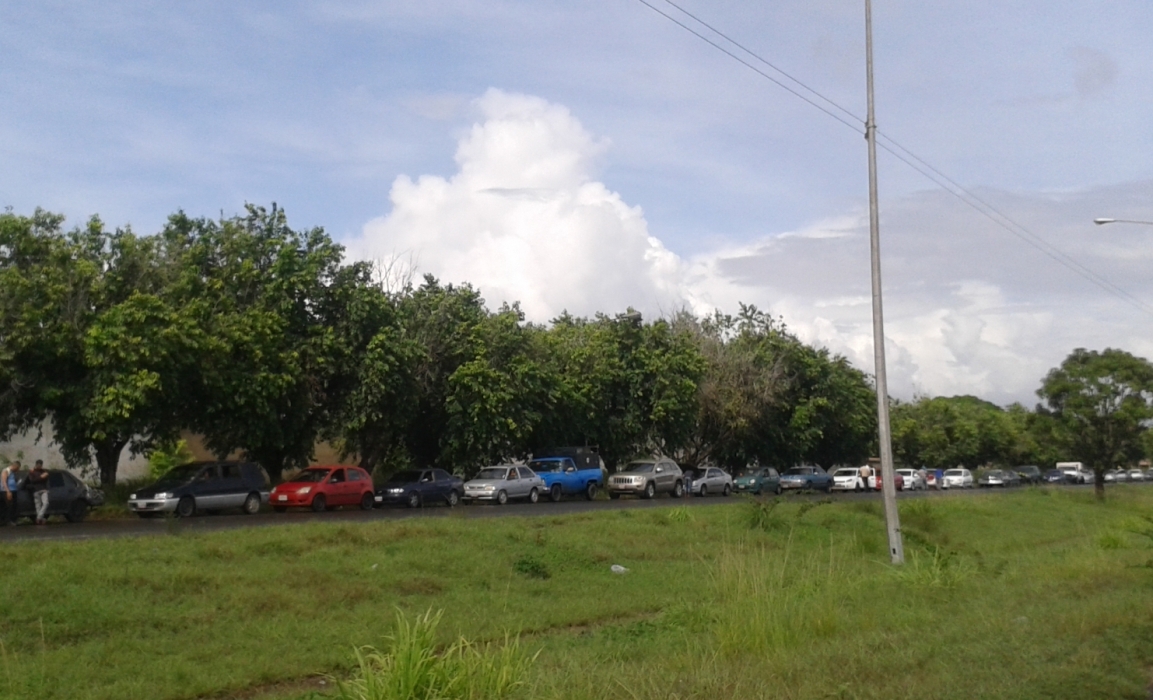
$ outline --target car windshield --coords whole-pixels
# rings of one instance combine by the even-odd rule
[[[845,469],[840,469],[835,472],[834,476],[850,477],[858,475],[858,470],[850,468],[843,468]]]
[[[813,473],[813,469],[808,467],[795,467],[790,469],[785,473],[788,475],[805,475]]]
[[[422,472],[415,470],[403,470],[394,474],[389,478],[387,483],[394,484],[405,484],[419,481],[422,475]]]
[[[477,474],[476,479],[485,480],[496,480],[505,479],[507,471],[505,468],[490,468],[492,467],[483,469]]]
[[[160,477],[157,483],[162,484],[177,482],[186,482],[193,478],[207,464],[203,463],[192,463],[173,468]]]
[[[290,480],[290,483],[317,483],[322,482],[329,473],[330,470],[324,469],[306,469],[299,473]]]
[[[987,476],[994,478],[1000,478],[1004,476],[1004,473],[998,470],[995,470],[988,472]]]
[[[626,467],[625,472],[638,473],[647,473],[652,471],[655,465],[650,462],[632,462]]]
[[[963,471],[958,469],[946,470],[945,475],[948,476],[963,476]]]
[[[535,460],[528,463],[529,468],[538,473],[557,472],[562,471],[562,460]]]

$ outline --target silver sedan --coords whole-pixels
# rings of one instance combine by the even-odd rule
[[[729,496],[733,488],[733,479],[729,474],[718,468],[712,467],[699,469],[692,481],[692,493],[698,496],[706,496],[710,494]]]
[[[467,502],[474,500],[490,500],[502,506],[511,499],[525,498],[532,503],[537,503],[540,494],[544,492],[544,483],[540,476],[525,466],[502,465],[483,468],[475,478],[465,483],[463,499]]]

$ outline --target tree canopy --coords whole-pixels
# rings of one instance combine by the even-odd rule
[[[367,469],[387,472],[407,466],[436,466],[463,473],[559,445],[595,446],[610,466],[641,455],[668,454],[689,468],[708,463],[736,469],[754,463],[783,467],[807,461],[828,467],[860,463],[876,451],[875,395],[871,377],[827,350],[804,343],[779,320],[753,306],[741,305],[736,315],[679,313],[648,320],[633,309],[581,318],[565,313],[545,325],[527,323],[517,304],[489,309],[478,288],[428,278],[386,285],[369,263],[345,260],[344,250],[321,229],[294,230],[282,208],[249,206],[240,215],[210,219],[175,213],[160,232],[144,237],[127,228],[109,230],[97,216],[67,232],[61,216],[38,210],[31,216],[0,213],[0,438],[50,423],[61,452],[71,467],[95,466],[103,483],[113,483],[122,452],[147,453],[192,430],[219,456],[237,453],[263,464],[274,477],[311,461],[318,440],[327,440]],[[1080,459],[1098,471],[1153,452],[1153,371],[1148,362],[1118,350],[1077,351],[1045,378],[1040,393],[1046,406],[1002,408],[972,396],[925,398],[893,406],[895,455],[905,464],[940,468]]]

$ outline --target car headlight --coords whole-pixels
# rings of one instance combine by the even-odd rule
[[[160,500],[164,500],[172,498],[173,494],[169,492],[162,492],[155,494],[154,498]]]
[[[137,494],[133,493],[131,494],[130,495],[130,500],[136,500],[137,496]]]
[[[481,490],[485,491],[490,492],[495,490],[495,486],[490,484],[491,485],[487,485],[483,486]]]
[[[402,494],[403,492],[403,488],[390,488],[389,490],[388,488],[388,493],[393,494]]]
[[[313,487],[309,486],[306,486],[298,489],[296,492],[299,495],[305,495],[310,493]]]

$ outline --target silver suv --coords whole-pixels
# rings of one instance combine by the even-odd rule
[[[669,458],[652,458],[632,461],[623,470],[609,477],[607,488],[610,498],[617,499],[623,494],[631,494],[646,498],[652,498],[658,493],[668,493],[678,498],[684,496],[684,482],[681,468]]]

